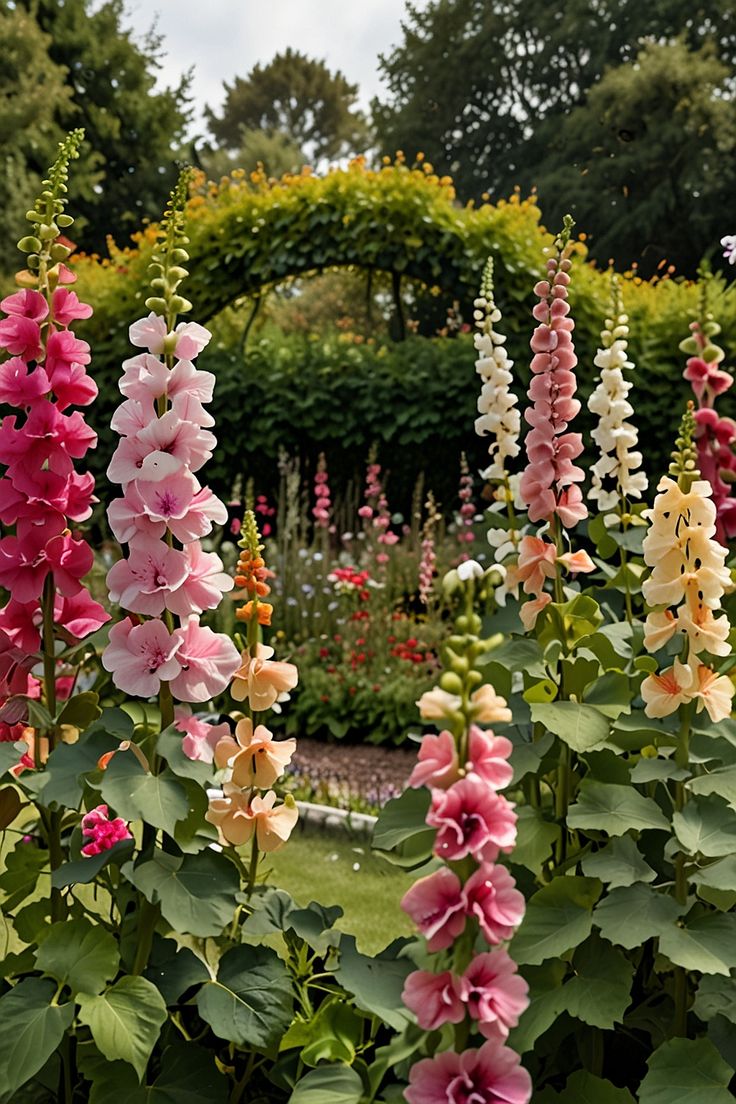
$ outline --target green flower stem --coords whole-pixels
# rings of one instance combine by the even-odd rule
[[[53,575],[49,574],[45,580],[42,598],[42,610],[43,624],[42,631],[45,704],[51,719],[47,734],[50,753],[55,749],[57,737],[56,714],[57,706],[55,680],[56,674],[54,619],[54,609],[55,589]],[[64,854],[61,842],[61,826],[63,811],[47,811],[42,820],[46,829],[49,852],[50,867],[52,871],[57,869],[63,864]],[[66,916],[66,905],[61,890],[53,887],[50,891],[51,921],[62,921]]]
[[[629,585],[628,573],[626,571],[627,564],[626,555],[624,548],[619,546],[619,557],[624,579],[624,597],[625,605],[626,619],[633,627],[633,613],[632,598]]]
[[[138,937],[135,955],[131,973],[135,976],[140,975],[146,967],[150,956],[155,928],[160,917],[160,909],[158,905],[153,905],[147,899],[142,898],[139,910],[138,929]]]
[[[687,971],[682,966],[676,966],[674,974],[674,986],[675,1008],[673,1026],[673,1036],[680,1037],[687,1037],[688,983]],[[689,744],[692,714],[692,703],[680,707],[680,728],[675,756],[677,766],[687,770],[689,764]],[[675,897],[682,906],[687,904],[689,889],[686,870],[687,855],[680,850],[675,858]],[[675,806],[678,812],[684,808],[687,800],[687,792],[683,783],[679,780],[675,785]]]
[[[259,861],[259,853],[256,830],[254,830],[251,843],[251,853],[248,871],[247,883],[245,889],[247,898],[250,899],[255,887],[256,883],[257,870]]]
[[[571,755],[569,746],[560,740],[560,756],[557,771],[557,784],[555,794],[555,815],[560,824],[560,835],[556,849],[556,859],[558,865],[564,863],[567,855],[567,825],[566,820],[570,796],[570,777]]]

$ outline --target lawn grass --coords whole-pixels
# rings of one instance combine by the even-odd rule
[[[412,935],[412,925],[398,903],[412,882],[413,878],[371,851],[369,840],[343,832],[329,834],[306,828],[294,833],[285,847],[268,857],[273,872],[268,882],[289,892],[299,904],[306,905],[313,899],[324,905],[340,905],[345,913],[335,926],[356,936],[357,946],[363,953],[374,954],[399,936]]]

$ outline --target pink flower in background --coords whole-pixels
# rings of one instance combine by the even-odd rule
[[[508,1036],[509,1030],[517,1025],[520,1017],[528,1006],[528,984],[517,972],[517,966],[506,950],[500,948],[474,956],[458,985],[459,994],[471,1017],[478,1022],[482,1034],[489,1038],[504,1038]]]
[[[408,1104],[529,1104],[532,1092],[531,1075],[521,1066],[517,1053],[490,1040],[477,1050],[466,1050],[462,1054],[446,1051],[413,1064],[410,1073],[410,1085],[403,1093]]]
[[[108,646],[102,654],[102,664],[112,675],[114,684],[126,693],[141,697],[148,698],[159,692],[161,681],[172,681],[182,670],[177,654],[182,644],[181,639],[168,631],[161,621],[152,620],[136,625],[129,617],[111,627]]]
[[[465,1018],[465,1010],[460,994],[460,983],[449,970],[437,974],[421,969],[408,975],[403,988],[402,999],[405,1005],[414,1013],[421,1028],[428,1031],[436,1030],[446,1023],[459,1023]]]
[[[81,854],[87,857],[95,856],[110,849],[120,842],[124,840],[133,838],[125,821],[121,818],[110,819],[107,804],[100,804],[84,816],[81,823],[82,836],[90,841],[81,848]]]
[[[508,801],[491,790],[478,776],[471,774],[457,782],[448,791],[433,790],[430,810],[427,815],[427,824],[438,829],[434,847],[435,854],[447,861],[457,861],[470,854],[478,861],[493,861],[500,851],[511,851],[516,839],[516,814]]]
[[[504,867],[483,863],[468,880],[463,888],[463,904],[466,912],[478,920],[483,936],[489,944],[494,945],[511,937],[523,918],[525,910],[524,894],[517,890],[515,880]]]
[[[466,921],[465,911],[466,907],[462,892],[462,885],[457,875],[446,866],[441,869],[416,881],[405,894],[401,902],[401,907],[411,918],[427,941],[428,951],[434,952],[447,948],[464,929]]]
[[[214,761],[215,750],[218,743],[228,736],[230,728],[227,722],[214,725],[204,721],[193,715],[190,706],[176,706],[174,720],[175,729],[185,734],[182,743],[182,750],[188,758],[210,764]]]
[[[197,617],[190,617],[184,627],[175,630],[173,638],[176,642],[176,657],[180,670],[171,681],[171,690],[176,698],[185,702],[201,702],[208,701],[224,691],[241,663],[239,652],[228,636],[200,625]]]

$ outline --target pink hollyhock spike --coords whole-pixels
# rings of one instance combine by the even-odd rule
[[[507,738],[495,736],[493,732],[484,730],[475,725],[471,725],[468,734],[468,768],[486,784],[497,790],[507,787],[513,778],[513,769],[508,760],[513,750],[513,746]]]
[[[4,298],[0,303],[0,310],[9,315],[19,316],[30,319],[36,323],[42,323],[48,314],[48,306],[45,296],[35,289],[23,289]]]
[[[153,400],[150,395],[141,400],[126,399],[114,412],[110,422],[110,428],[119,435],[135,437],[140,431],[147,427],[156,416]]]
[[[33,370],[29,370],[28,364],[20,357],[11,357],[0,365],[0,403],[18,407],[28,407],[50,391],[50,383],[44,367],[37,367]]]
[[[110,849],[123,840],[133,838],[126,822],[121,818],[110,819],[107,805],[102,803],[89,812],[82,818],[81,827],[83,837],[91,841],[81,848],[81,853],[86,857],[94,856]]]
[[[172,694],[181,701],[197,703],[208,701],[224,691],[241,663],[240,655],[231,640],[227,637],[199,624],[198,618],[191,616],[185,627],[175,630],[173,637],[177,644],[177,659],[180,671],[171,681]]]
[[[84,540],[74,538],[67,531],[51,538],[46,545],[45,554],[57,588],[64,597],[71,597],[79,593],[82,588],[81,579],[91,570],[94,560],[92,549]]]
[[[40,598],[45,580],[51,569],[47,554],[47,547],[52,537],[58,537],[64,528],[64,517],[59,514],[50,514],[42,524],[33,524],[26,521],[19,522],[17,535],[0,539],[0,585],[10,592],[18,602],[25,603]]]
[[[74,364],[84,366],[90,363],[91,357],[89,343],[77,338],[70,330],[58,330],[50,333],[47,342],[45,366],[51,379],[57,370],[67,369]]]
[[[145,509],[139,488],[150,486],[152,484],[131,482],[126,486],[124,496],[112,500],[107,511],[108,522],[117,541],[121,543],[128,543],[138,534],[157,539],[163,537],[166,531],[166,523],[163,519],[154,521]],[[166,486],[171,481],[166,481],[152,486]]]
[[[25,361],[37,360],[41,354],[42,350],[40,327],[33,319],[18,315],[11,315],[4,319],[0,320],[0,347],[6,350],[13,356],[19,356]]]
[[[197,322],[180,322],[175,329],[176,339],[175,354],[178,358],[191,361],[204,349],[211,339],[211,332]]]
[[[123,362],[123,375],[119,383],[119,389],[126,398],[144,402],[148,399],[157,399],[166,393],[170,374],[164,361],[148,353],[142,353]]]
[[[517,966],[506,950],[500,948],[475,956],[458,983],[459,996],[466,1006],[471,1017],[478,1022],[481,1033],[490,1038],[507,1038],[510,1029],[518,1024],[519,1018],[528,1006],[528,984],[517,972]]]
[[[466,1050],[462,1054],[446,1051],[415,1063],[410,1072],[410,1085],[403,1093],[408,1104],[529,1104],[532,1092],[532,1082],[529,1073],[521,1066],[519,1057],[515,1052],[489,1039],[480,1049]]]
[[[51,311],[53,320],[62,327],[68,327],[73,321],[87,319],[92,315],[92,307],[80,301],[76,294],[60,286],[53,294]]]
[[[108,572],[107,583],[111,600],[129,612],[153,616],[161,614],[175,591],[179,589],[187,578],[188,566],[185,553],[170,547],[165,541],[139,535],[130,543],[129,558],[116,561]]]
[[[100,604],[93,600],[88,591],[81,589],[76,594],[69,597],[58,597],[55,606],[54,620],[57,625],[65,630],[76,640],[82,639],[96,631],[104,624],[110,620],[110,615]]]
[[[418,761],[409,778],[408,785],[414,788],[429,786],[439,789],[447,789],[460,777],[457,751],[455,737],[446,729],[437,735],[428,734],[423,737],[418,754]]]
[[[136,625],[129,617],[111,627],[108,646],[102,654],[102,665],[112,674],[113,682],[117,688],[132,695],[148,698],[158,693],[162,681],[171,681],[182,671],[177,655],[182,645],[181,638],[169,633],[161,621],[152,620]]]
[[[172,369],[168,383],[168,394],[170,399],[176,399],[183,395],[188,395],[204,403],[212,402],[215,379],[214,373],[195,368],[190,360],[182,359],[177,362]]]
[[[402,1002],[415,1014],[419,1026],[425,1030],[434,1031],[446,1023],[460,1023],[465,1017],[465,1009],[460,994],[460,983],[449,970],[436,974],[429,971],[421,970],[409,974],[405,982],[402,994]]]
[[[436,790],[432,792],[432,803],[426,819],[427,824],[438,829],[433,852],[446,861],[457,861],[471,854],[478,861],[493,861],[501,851],[511,851],[516,839],[516,815],[511,804],[504,798],[489,789],[488,784],[475,775],[471,774],[455,783],[448,791]]]
[[[24,653],[31,655],[39,649],[41,641],[40,627],[41,619],[40,603],[36,600],[23,603],[12,597],[5,606],[0,609],[0,630]]]
[[[153,420],[137,434],[135,440],[142,445],[146,446],[148,453],[159,452],[178,460],[181,467],[185,466],[194,473],[210,459],[216,443],[216,439],[213,434],[192,423],[181,420],[172,409],[161,417]]]
[[[157,356],[163,353],[165,339],[167,335],[167,328],[165,319],[151,311],[147,317],[131,324],[129,328],[129,339],[131,344],[137,347],[147,348],[150,353]]]
[[[97,385],[87,374],[83,366],[78,364],[65,365],[60,363],[55,369],[50,383],[56,397],[58,410],[63,411],[70,405],[87,406],[97,397],[98,391]]]
[[[517,890],[515,880],[504,867],[483,863],[464,885],[462,893],[463,905],[466,912],[476,918],[487,943],[494,945],[511,937],[523,918],[525,910],[525,901],[522,893]]]
[[[180,617],[187,617],[192,614],[216,608],[222,599],[222,594],[233,589],[234,584],[232,576],[224,572],[222,560],[217,554],[204,552],[199,541],[193,541],[185,546],[183,553],[185,564],[185,575],[181,585],[166,597],[166,607]]]
[[[464,929],[466,921],[464,900],[461,882],[457,875],[446,866],[441,869],[416,881],[405,894],[401,902],[401,907],[411,918],[427,941],[428,951],[434,952],[448,948]]]
[[[182,750],[188,758],[210,764],[214,761],[215,750],[219,742],[229,736],[230,728],[227,722],[215,725],[204,721],[193,715],[190,706],[177,706],[174,715],[174,724],[176,729],[184,734],[182,742]]]

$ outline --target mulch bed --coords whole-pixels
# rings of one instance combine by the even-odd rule
[[[295,773],[314,786],[324,785],[356,794],[369,802],[381,805],[401,792],[416,761],[416,752],[412,747],[406,748],[360,744],[326,743],[306,738],[298,738],[297,751],[292,761],[290,773]]]

